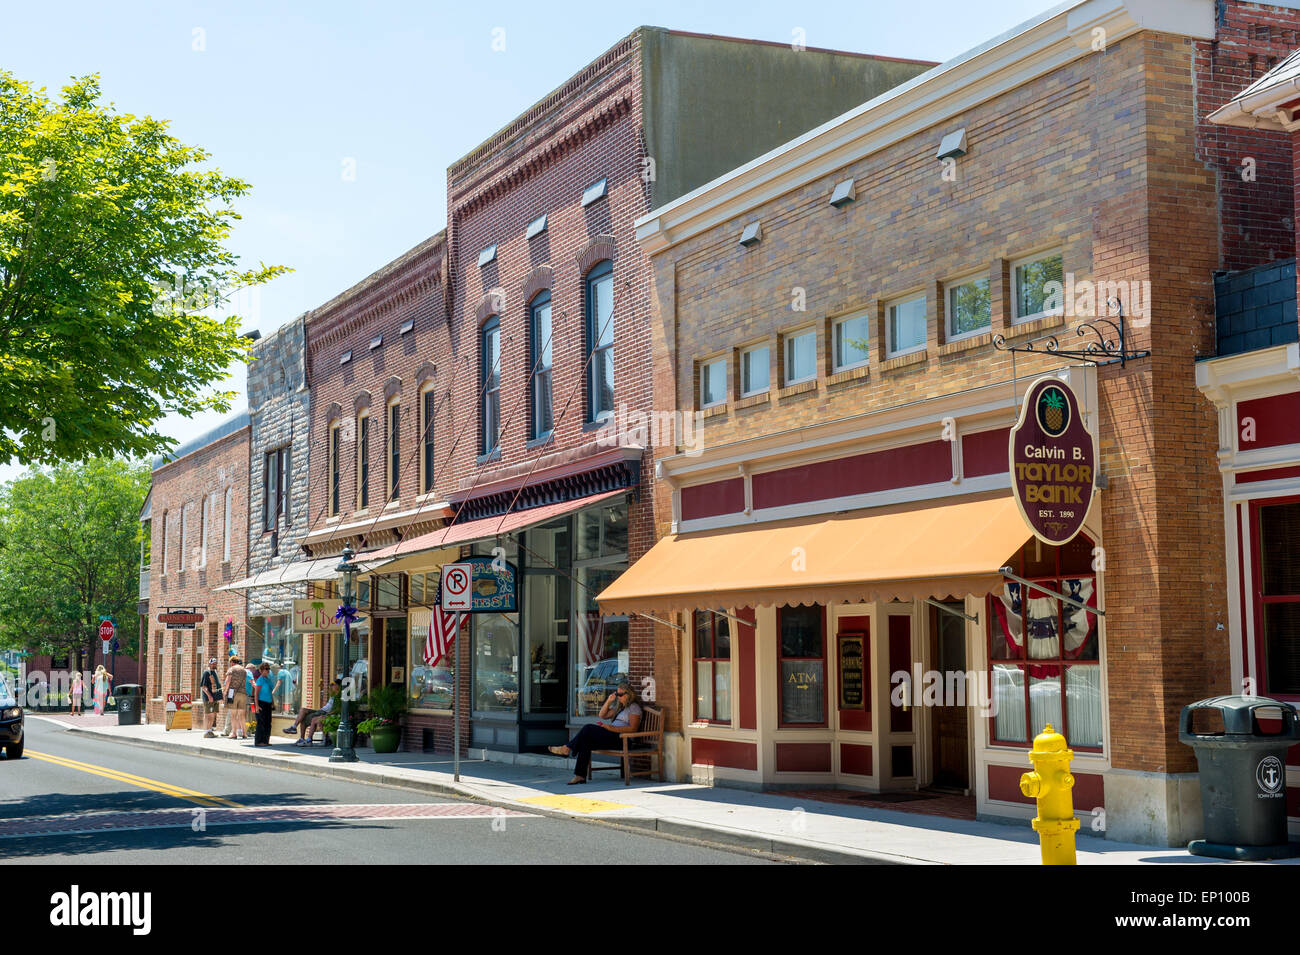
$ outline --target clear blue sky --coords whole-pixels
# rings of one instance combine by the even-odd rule
[[[804,30],[807,45],[906,58],[944,61],[1047,9],[1053,0],[928,0],[819,3],[658,1],[605,5],[550,3],[225,2],[9,2],[0,7],[0,67],[54,91],[73,75],[100,73],[105,97],[123,111],[169,120],[175,136],[209,150],[219,168],[254,185],[231,243],[243,260],[288,265],[296,271],[262,290],[245,326],[267,332],[340,292],[445,225],[445,168],[640,24],[789,43],[796,28]],[[165,432],[186,441],[216,423],[222,416],[166,421]],[[231,387],[243,388],[243,365],[232,374]],[[344,178],[346,161],[355,162],[355,179]],[[0,467],[0,480],[13,475],[13,469]],[[494,50],[494,36],[504,40],[504,50]]]

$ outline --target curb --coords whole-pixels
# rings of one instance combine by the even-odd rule
[[[649,816],[598,818],[511,799],[485,796],[462,784],[427,781],[352,768],[354,764],[327,764],[315,766],[274,758],[267,754],[230,753],[221,750],[191,749],[166,742],[115,736],[93,728],[72,726],[59,722],[69,733],[160,751],[253,765],[264,765],[305,775],[336,778],[434,794],[458,796],[486,805],[524,811],[541,816],[591,824],[728,850],[740,850],[780,856],[808,863],[870,865],[919,865],[936,864],[927,861],[881,853],[843,849],[672,819]]]

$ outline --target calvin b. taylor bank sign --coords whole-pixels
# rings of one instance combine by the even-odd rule
[[[1096,476],[1096,450],[1094,437],[1084,424],[1077,399],[1070,387],[1055,377],[1046,377],[1033,382],[1025,397],[1017,422],[1010,435],[1009,449],[1012,486],[1019,509],[1031,530],[1043,542],[1055,545],[1065,544],[1074,538],[1082,527],[1092,501]]]

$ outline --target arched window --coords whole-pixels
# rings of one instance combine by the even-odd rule
[[[341,455],[341,427],[339,421],[333,421],[329,427],[329,473],[330,477],[329,490],[329,513],[331,517],[339,515],[340,509]]]
[[[534,297],[529,306],[530,350],[530,367],[532,374],[530,393],[530,405],[531,417],[530,438],[535,440],[546,437],[553,428],[552,390],[552,317],[551,294],[549,290],[544,290]]]
[[[233,511],[233,487],[227,487],[224,496],[223,537],[223,562],[228,563],[231,559],[231,538]]]
[[[498,316],[490,316],[484,324],[480,333],[481,349],[480,387],[482,405],[481,418],[481,439],[480,446],[482,454],[490,454],[498,448],[500,439],[500,328]]]
[[[586,333],[589,357],[587,377],[588,407],[588,420],[593,422],[612,415],[614,411],[614,340],[615,336],[613,292],[614,286],[611,260],[602,260],[588,273],[585,284]]]

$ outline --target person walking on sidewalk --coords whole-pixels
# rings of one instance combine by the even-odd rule
[[[69,690],[69,699],[71,710],[71,715],[82,715],[82,707],[84,692],[85,689],[81,672],[78,670],[73,672],[72,680]]]
[[[110,692],[113,675],[105,670],[102,664],[97,666],[93,679],[94,697],[94,711],[97,716],[103,715],[106,702]]]
[[[619,684],[617,690],[606,700],[599,713],[600,721],[583,727],[567,745],[547,747],[554,754],[564,756],[576,755],[575,775],[568,785],[584,784],[587,780],[592,750],[614,747],[618,745],[620,735],[637,731],[643,715],[636,693],[629,682],[624,681]]]
[[[246,723],[247,703],[246,684],[247,674],[239,657],[232,657],[231,665],[227,671],[223,687],[230,724],[229,735],[236,739],[246,739]]]
[[[201,693],[202,697],[204,726],[205,731],[204,738],[215,738],[214,727],[222,697],[221,678],[216,669],[217,659],[212,657],[208,662],[208,668],[203,672],[201,680]]]
[[[255,746],[269,746],[275,682],[271,674],[270,663],[262,662],[257,670],[259,674],[255,684],[257,706]]]

